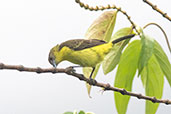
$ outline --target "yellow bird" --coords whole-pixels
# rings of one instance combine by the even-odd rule
[[[131,38],[135,36],[135,34],[130,34],[132,35],[129,35],[122,37],[110,42],[106,42],[102,40],[94,39],[86,40],[88,39],[77,39],[69,40],[64,42],[59,45],[54,46],[50,51],[48,61],[49,59],[50,64],[54,66],[52,67],[57,67],[57,65],[61,62],[66,60],[71,62],[75,64],[77,64],[83,67],[92,67],[93,69],[90,75],[90,79],[95,69],[96,65],[103,61],[104,57],[108,54],[114,45],[114,44],[119,42],[123,40]]]

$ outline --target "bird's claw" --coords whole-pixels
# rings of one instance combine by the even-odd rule
[[[97,81],[95,79],[89,78],[90,81],[89,84],[94,86],[95,84],[96,86]]]
[[[75,67],[69,66],[71,67],[66,68],[67,72],[74,73],[77,71],[73,68]]]

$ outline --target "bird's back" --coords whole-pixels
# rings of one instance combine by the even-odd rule
[[[89,39],[91,40],[85,39],[72,39],[74,40],[69,40],[64,42],[60,44],[59,48],[59,52],[64,46],[65,48],[65,46],[75,51],[79,51],[84,49],[89,48],[103,44],[107,43],[106,42],[102,40],[94,39]]]

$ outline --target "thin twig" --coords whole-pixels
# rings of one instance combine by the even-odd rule
[[[168,16],[167,13],[165,13],[161,10],[158,8],[157,9],[157,5],[153,5],[150,1],[146,0],[142,0],[153,8],[151,9],[153,9],[159,13],[164,17],[170,21],[171,21],[171,17]]]
[[[25,67],[22,65],[6,65],[2,63],[0,63],[0,69],[3,70],[3,69],[10,70],[15,70],[29,72],[35,72],[39,74],[42,73],[65,73],[69,75],[77,78],[81,80],[90,84],[91,85],[104,88],[105,91],[109,90],[112,91],[118,92],[122,94],[122,95],[126,95],[136,97],[139,99],[142,99],[152,101],[154,103],[163,103],[169,105],[167,104],[171,104],[171,100],[168,100],[158,99],[155,97],[151,97],[140,94],[127,91],[126,90],[121,88],[113,87],[109,84],[106,84],[98,82],[94,80],[95,83],[92,84],[92,80],[89,79],[85,77],[84,76],[83,74],[79,74],[74,71],[73,67],[69,67],[64,69],[48,68],[39,68],[41,67],[33,68]]]
[[[86,9],[86,10],[95,11],[103,10],[110,9],[116,9],[116,10],[121,12],[122,13],[127,17],[129,21],[132,25],[132,28],[136,30],[134,31],[136,31],[138,35],[140,34],[138,30],[137,31],[136,26],[134,22],[132,21],[130,16],[124,11],[119,7],[118,7],[114,5],[112,5],[112,6],[108,4],[107,6],[97,6],[93,7],[88,5],[89,4],[85,4],[79,0],[75,0],[75,2],[79,4],[81,8],[82,7]]]
[[[171,49],[167,35],[161,26],[156,23],[149,23],[143,27],[144,29],[150,25],[154,25],[158,27],[163,33],[165,37],[166,42],[170,52],[171,54]]]

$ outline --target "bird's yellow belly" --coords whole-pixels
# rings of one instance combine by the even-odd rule
[[[77,51],[73,51],[66,56],[65,59],[75,64],[79,64],[80,66],[87,67],[94,67],[99,63],[102,61],[103,61],[104,57],[109,53],[112,47],[112,43],[109,43],[100,45],[94,47],[81,50]]]

